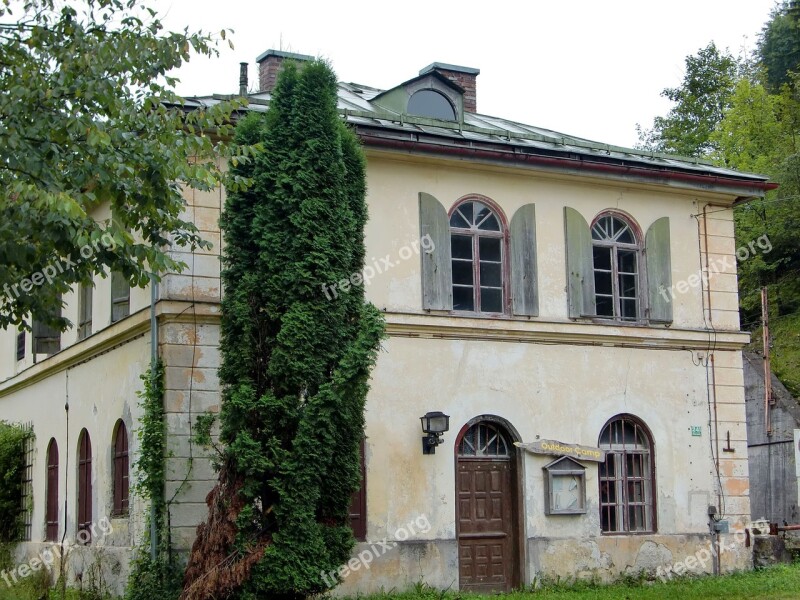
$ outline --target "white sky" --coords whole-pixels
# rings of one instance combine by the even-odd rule
[[[671,103],[659,95],[663,88],[678,86],[683,76],[684,58],[713,41],[737,54],[744,48],[751,52],[776,0],[607,0],[458,2],[405,0],[400,2],[316,2],[309,0],[153,0],[167,28],[213,31],[232,29],[233,51],[223,41],[219,59],[195,58],[177,73],[181,81],[177,91],[185,96],[238,92],[239,62],[248,61],[251,88],[258,84],[255,58],[270,47],[329,58],[340,79],[386,89],[417,75],[420,69],[435,61],[479,68],[477,96],[478,111],[611,144],[631,146],[637,142],[635,123],[650,126],[654,116],[668,112]]]

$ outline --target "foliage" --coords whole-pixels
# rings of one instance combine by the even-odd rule
[[[771,92],[778,92],[784,84],[794,84],[792,73],[797,72],[800,65],[800,3],[796,0],[788,1],[784,0],[773,9],[768,22],[762,29],[758,46],[759,61],[765,72],[765,83]]]
[[[137,434],[139,442],[139,455],[134,465],[137,475],[134,491],[140,498],[149,499],[156,509],[148,516],[148,522],[142,542],[133,563],[126,596],[127,600],[150,600],[154,598],[175,598],[180,594],[182,569],[176,563],[170,548],[169,528],[166,516],[167,508],[165,493],[166,429],[164,405],[164,364],[160,360],[141,376],[145,388],[138,393],[141,403],[142,415]],[[155,559],[150,554],[150,519],[155,515],[158,538],[157,551]]]
[[[685,156],[703,156],[712,151],[715,145],[710,136],[730,103],[730,98],[742,66],[727,50],[720,51],[713,42],[699,50],[697,54],[685,58],[685,72],[682,84],[675,88],[665,88],[661,93],[675,104],[666,117],[656,116],[651,129],[645,131],[637,124],[641,148],[662,152],[674,153]]]
[[[363,435],[365,401],[369,376],[384,331],[380,311],[364,301],[363,285],[330,301],[321,287],[363,270],[366,212],[364,159],[356,137],[340,120],[336,108],[337,78],[325,62],[312,61],[299,71],[290,63],[280,75],[267,116],[250,115],[238,126],[238,143],[262,142],[264,151],[253,163],[234,168],[241,177],[252,178],[252,188],[229,195],[221,223],[225,237],[221,380],[224,385],[221,418],[221,439],[226,445],[219,483],[209,498],[209,521],[199,528],[186,576],[184,599],[225,597],[295,599],[327,590],[321,572],[335,570],[348,559],[354,542],[348,520],[349,499],[359,484],[359,445]]]
[[[20,539],[22,522],[22,477],[25,466],[24,457],[24,446],[26,438],[32,433],[15,424],[10,424],[0,420],[0,543],[16,542]]]
[[[92,274],[121,271],[133,285],[146,286],[149,273],[186,268],[167,252],[175,246],[206,246],[192,223],[184,219],[181,188],[212,189],[224,179],[215,157],[230,155],[233,150],[217,140],[231,131],[229,117],[238,104],[230,101],[206,109],[187,112],[173,90],[176,80],[166,74],[188,60],[193,52],[205,55],[216,54],[216,38],[204,32],[166,33],[154,10],[137,0],[77,0],[67,3],[54,0],[1,0],[0,11],[0,173],[0,328],[25,323],[27,314],[63,328],[69,321],[55,317],[62,306],[58,295],[77,283],[90,283]],[[242,182],[234,177],[224,181],[230,190]],[[100,219],[108,205],[114,219]]]
[[[741,309],[746,323],[757,320],[760,313],[760,287],[769,285],[774,304],[774,316],[790,314],[800,309],[800,184],[800,142],[797,135],[800,130],[800,99],[794,86],[784,85],[779,94],[769,94],[765,86],[743,78],[737,85],[729,108],[712,137],[718,148],[717,159],[727,166],[746,171],[764,173],[780,183],[780,188],[763,199],[755,199],[735,210],[737,243],[742,247],[765,233],[769,238],[772,249],[767,253],[760,253],[739,264]]]

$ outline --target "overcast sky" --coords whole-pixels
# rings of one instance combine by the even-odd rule
[[[400,2],[320,2],[289,0],[154,0],[167,28],[215,31],[232,28],[233,51],[223,42],[219,59],[196,58],[179,71],[179,92],[185,96],[237,92],[239,63],[249,61],[251,87],[257,85],[255,58],[269,47],[329,58],[340,79],[386,89],[417,75],[421,68],[436,61],[478,68],[477,111],[611,144],[631,146],[637,142],[635,124],[651,125],[654,116],[668,112],[670,103],[659,95],[663,88],[678,86],[683,76],[684,58],[713,41],[735,53],[752,51],[775,0],[609,0],[456,2],[407,0]]]

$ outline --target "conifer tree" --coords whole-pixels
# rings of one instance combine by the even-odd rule
[[[322,288],[361,272],[364,260],[365,190],[365,162],[357,139],[338,117],[336,76],[326,63],[314,60],[299,70],[289,63],[280,75],[267,116],[250,115],[238,125],[238,141],[260,142],[265,150],[254,162],[236,167],[238,174],[252,178],[250,189],[230,194],[221,223],[226,243],[223,274],[222,365],[220,376],[224,387],[221,420],[221,439],[226,445],[218,484],[209,496],[209,520],[200,526],[187,571],[183,598],[302,598],[328,589],[330,580],[322,577],[348,560],[354,543],[348,520],[349,500],[359,484],[359,445],[363,435],[365,402],[369,377],[383,333],[383,320],[377,308],[365,302],[362,285],[329,300]]]

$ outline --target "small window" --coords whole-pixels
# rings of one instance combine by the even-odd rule
[[[367,532],[367,503],[366,492],[367,484],[366,480],[365,455],[365,439],[363,436],[359,448],[361,480],[359,489],[354,492],[351,498],[351,503],[349,515],[350,523],[354,536],[357,541],[365,541]]]
[[[24,465],[22,475],[22,503],[21,507],[22,521],[22,537],[23,541],[32,541],[33,490],[33,464],[35,435],[34,437],[32,427],[30,424],[23,427],[26,433],[23,442],[23,463]]]
[[[16,346],[16,353],[17,361],[24,360],[26,352],[26,336],[25,331],[21,331],[17,333]]]
[[[89,434],[87,430],[83,429],[80,434],[78,444],[78,483],[77,506],[77,528],[78,540],[82,543],[89,544],[91,540],[92,514],[92,448]]]
[[[128,436],[126,427],[123,421],[119,420],[116,426],[114,438],[113,477],[113,516],[123,516],[128,514],[129,506],[129,463]]]
[[[93,290],[92,284],[84,284],[80,286],[79,299],[79,318],[78,339],[81,340],[91,335],[92,331],[92,312]]]
[[[591,229],[596,310],[596,316],[631,321],[639,320],[642,313],[641,306],[640,279],[641,251],[640,240],[632,224],[620,215],[605,213],[596,219]]]
[[[450,234],[452,265],[453,310],[458,311],[499,314],[506,312],[506,264],[505,232],[499,216],[484,202],[470,200],[457,205],[450,216]]]
[[[61,350],[61,333],[59,329],[48,324],[43,321],[34,320],[32,326],[33,350],[35,355],[43,354],[49,356],[58,352]],[[60,309],[56,316],[60,317],[61,314]],[[61,297],[59,293],[58,300],[60,304]]]
[[[130,286],[127,280],[121,272],[112,272],[111,277],[111,289],[112,311],[111,322],[114,323],[130,315]]]
[[[455,110],[449,100],[442,93],[429,89],[416,91],[409,99],[407,110],[407,114],[419,116],[452,121],[456,120]]]
[[[599,464],[600,506],[601,528],[604,533],[641,532],[654,532],[656,527],[654,508],[655,489],[653,444],[649,432],[639,420],[629,415],[614,417],[602,430],[598,446],[606,451],[605,462]]]
[[[46,493],[46,541],[57,541],[59,529],[58,513],[59,509],[59,456],[58,445],[54,438],[49,441],[47,456]]]

